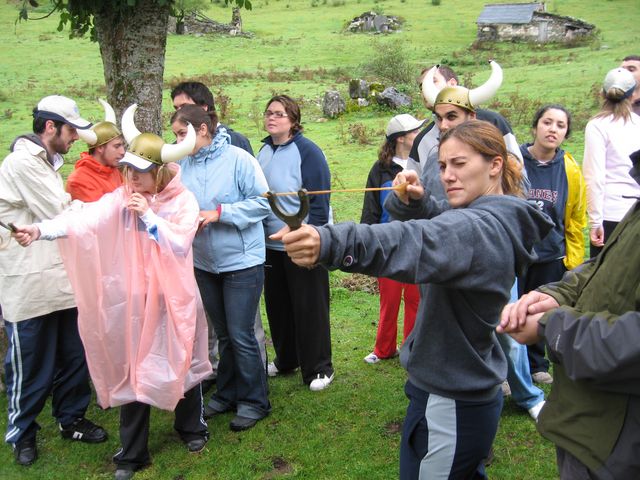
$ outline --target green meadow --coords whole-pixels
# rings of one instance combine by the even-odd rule
[[[626,54],[640,54],[640,6],[636,0],[549,0],[546,7],[550,12],[579,18],[598,26],[597,38],[589,42],[570,46],[507,43],[472,47],[483,2],[471,0],[443,0],[438,7],[426,0],[254,0],[252,11],[242,11],[243,28],[254,37],[174,36],[168,37],[164,81],[163,115],[167,140],[173,140],[168,124],[172,109],[169,94],[171,86],[185,79],[197,79],[211,86],[224,122],[248,136],[257,152],[263,139],[262,116],[266,101],[275,93],[286,93],[300,100],[306,135],[320,145],[328,157],[334,188],[363,188],[390,116],[399,113],[378,106],[356,109],[336,119],[323,119],[321,104],[325,90],[336,88],[346,96],[350,77],[384,81],[380,74],[408,69],[412,75],[398,87],[413,97],[413,106],[405,111],[422,119],[431,115],[422,105],[415,79],[423,67],[442,62],[452,66],[466,86],[477,86],[489,77],[488,59],[496,59],[504,69],[504,84],[490,105],[510,119],[520,143],[531,140],[529,126],[534,110],[543,103],[563,103],[574,115],[574,133],[563,146],[581,162],[584,125],[598,109],[598,88],[607,70],[616,67]],[[377,297],[369,292],[370,281],[337,272],[332,274],[332,341],[336,378],[329,389],[315,394],[302,385],[299,375],[270,379],[272,414],[251,430],[240,434],[229,431],[230,414],[209,421],[211,437],[205,453],[190,456],[172,430],[172,414],[153,410],[150,445],[154,465],[135,476],[141,479],[397,479],[400,428],[407,402],[402,390],[406,375],[396,359],[371,366],[361,360],[371,351],[375,337],[378,311]],[[31,129],[31,111],[42,96],[61,93],[77,100],[82,115],[95,121],[103,115],[96,98],[106,95],[98,46],[85,39],[69,39],[68,31],[57,31],[58,15],[42,20],[16,23],[19,1],[0,2],[0,151],[7,152],[14,137]],[[108,428],[109,442],[93,446],[62,441],[46,406],[38,420],[42,427],[38,437],[40,460],[29,468],[15,466],[9,446],[0,446],[0,479],[105,479],[113,476],[111,457],[118,448],[118,409],[102,411],[93,403],[87,416]],[[528,414],[507,398],[488,475],[497,479],[556,479],[554,447],[539,436]],[[343,33],[347,21],[369,10],[405,18],[403,31],[387,36]],[[362,204],[362,194],[334,194],[332,204],[337,221],[358,221]],[[229,22],[232,10],[223,3],[212,3],[206,14],[217,21]],[[79,141],[68,154],[63,172],[67,176],[84,146]],[[33,16],[44,16],[49,4],[45,1]],[[6,412],[7,398],[0,393],[0,412]],[[6,413],[0,414],[0,432],[6,428]]]

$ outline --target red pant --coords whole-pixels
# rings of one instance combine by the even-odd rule
[[[374,350],[374,354],[381,358],[388,358],[395,355],[397,347],[397,322],[400,304],[404,291],[404,318],[403,341],[407,338],[414,326],[417,310],[420,298],[419,290],[417,285],[402,283],[386,278],[379,277],[378,280],[380,295],[380,316]]]

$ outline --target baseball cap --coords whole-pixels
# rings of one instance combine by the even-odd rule
[[[605,77],[603,85],[603,90],[605,94],[608,94],[611,89],[618,89],[624,92],[626,97],[630,96],[636,85],[636,83],[632,73],[625,69],[619,67],[609,71]]]
[[[418,129],[422,127],[426,120],[419,120],[408,114],[401,114],[393,117],[388,124],[385,132],[387,139],[391,140],[407,133]]]
[[[86,129],[91,127],[92,123],[80,117],[79,110],[76,102],[67,97],[59,95],[51,95],[40,100],[33,112],[34,118],[42,118],[50,120],[62,121],[77,129]]]

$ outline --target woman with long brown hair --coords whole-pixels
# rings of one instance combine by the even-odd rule
[[[387,277],[403,282],[426,284],[414,329],[402,348],[399,359],[409,374],[405,390],[409,400],[400,451],[400,479],[485,478],[483,459],[487,457],[496,432],[502,405],[501,384],[507,373],[507,362],[494,331],[499,322],[501,309],[508,302],[515,275],[534,259],[533,244],[543,238],[551,227],[551,222],[533,205],[521,198],[521,166],[507,151],[500,130],[487,122],[471,120],[449,130],[441,136],[439,150],[440,175],[451,209],[442,212],[432,200],[432,219],[374,225],[357,225],[349,223],[320,227],[303,226],[295,231],[282,230],[273,237],[282,240],[292,261],[301,266],[322,265],[347,271]]]

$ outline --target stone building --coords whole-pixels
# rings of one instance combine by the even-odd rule
[[[552,42],[566,42],[591,35],[596,26],[575,18],[557,15],[546,12],[545,3],[532,3],[486,4],[477,21],[477,41],[522,41],[543,43]]]

